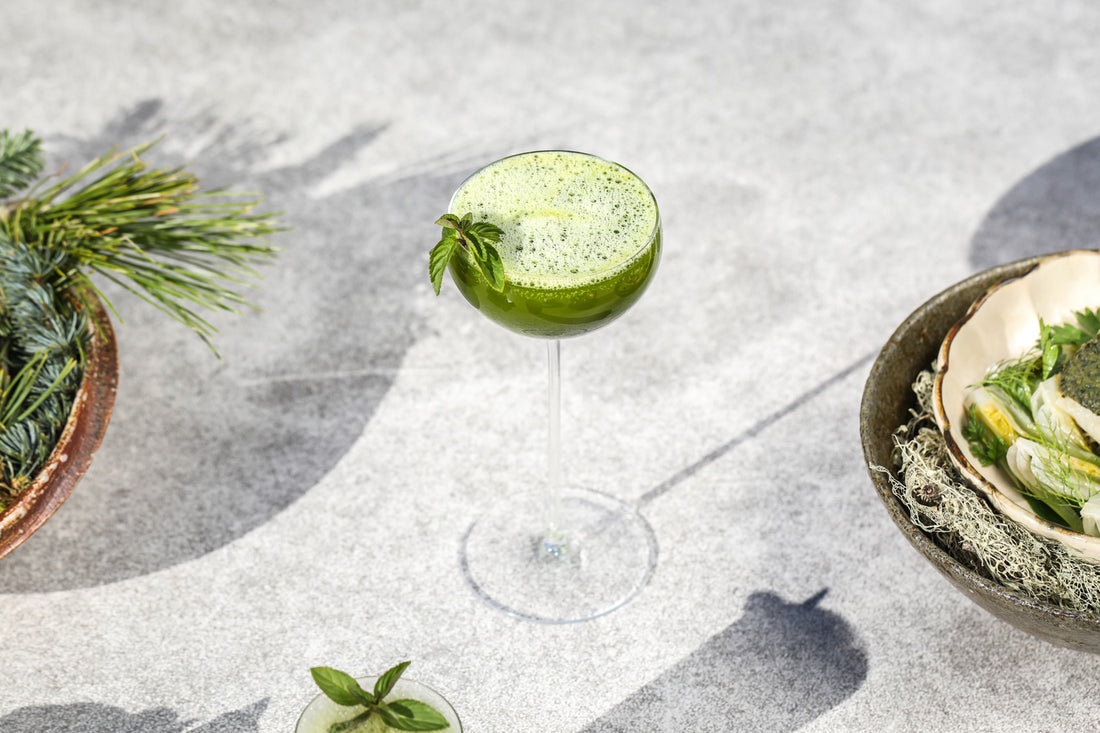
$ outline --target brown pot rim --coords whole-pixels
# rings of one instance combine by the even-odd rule
[[[91,290],[84,290],[81,297],[90,307],[89,329],[90,333],[82,379],[68,420],[57,443],[44,466],[25,491],[0,514],[0,558],[14,550],[41,526],[71,494],[76,484],[87,470],[106,430],[115,399],[118,379],[117,344],[109,315],[102,301]]]

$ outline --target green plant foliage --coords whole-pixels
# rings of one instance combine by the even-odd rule
[[[36,178],[40,175],[44,164],[40,141],[29,129],[16,135],[4,130],[0,130],[0,198],[7,198],[24,189]]]
[[[271,214],[252,212],[262,199],[253,195],[200,190],[198,179],[185,169],[151,169],[141,157],[154,145],[150,142],[123,153],[114,151],[93,160],[68,178],[36,180],[44,170],[40,141],[31,131],[15,134],[0,130],[0,200],[0,231],[0,511],[18,495],[46,461],[67,419],[81,378],[89,330],[80,293],[87,289],[98,292],[90,276],[104,277],[131,291],[195,332],[213,350],[214,326],[199,314],[200,309],[236,311],[248,303],[239,291],[258,275],[253,266],[272,258],[277,251],[264,238],[282,229]]]

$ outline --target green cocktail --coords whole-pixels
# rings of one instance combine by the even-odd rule
[[[486,316],[509,329],[532,337],[555,338],[574,336],[599,328],[621,315],[639,298],[653,275],[661,253],[661,230],[656,200],[644,182],[625,167],[585,153],[547,151],[514,155],[491,164],[469,177],[454,194],[449,211],[459,216],[472,212],[475,221],[489,221],[504,231],[499,246],[506,282],[502,293],[491,288],[467,251],[460,248],[450,264],[451,275],[466,299]]]
[[[564,486],[561,469],[560,339],[583,334],[608,324],[631,307],[643,293],[656,270],[662,245],[659,211],[653,193],[640,178],[621,165],[591,155],[566,151],[542,151],[511,156],[489,164],[466,179],[454,194],[442,226],[457,224],[470,229],[491,225],[500,229],[499,268],[487,250],[477,260],[478,241],[457,245],[448,234],[429,258],[429,271],[436,286],[443,275],[434,254],[449,251],[449,270],[462,295],[485,316],[514,332],[547,340],[549,372],[548,488],[540,498],[529,491],[499,500],[475,521],[464,537],[461,558],[463,572],[477,594],[494,607],[518,618],[547,623],[563,623],[586,620],[608,613],[634,597],[646,583],[656,563],[656,542],[651,528],[635,509],[605,492]],[[502,288],[494,288],[486,278],[486,270]]]

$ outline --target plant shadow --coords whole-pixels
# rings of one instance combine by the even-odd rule
[[[581,733],[612,733],[639,730],[678,730],[721,733],[732,731],[789,731],[797,729],[844,701],[864,683],[868,667],[866,654],[848,624],[840,616],[819,606],[825,589],[803,603],[789,603],[773,593],[758,592],[748,597],[743,617],[588,726]]]
[[[282,251],[273,265],[261,267],[259,286],[245,295],[262,310],[210,316],[220,332],[213,341],[226,360],[220,363],[194,334],[128,292],[97,279],[122,318],[115,323],[120,353],[120,386],[109,429],[90,471],[67,502],[36,534],[0,562],[0,593],[39,592],[95,586],[153,572],[200,556],[225,545],[269,520],[320,480],[353,445],[392,384],[406,352],[427,327],[417,320],[414,298],[427,287],[425,230],[408,222],[433,222],[460,178],[462,161],[421,161],[416,174],[374,177],[331,193],[317,193],[332,173],[348,166],[385,131],[384,125],[360,127],[294,166],[273,167],[266,163],[284,136],[250,129],[247,121],[228,127],[201,113],[182,119],[167,114],[161,101],[151,100],[130,109],[91,138],[45,140],[49,171],[76,166],[117,146],[122,151],[172,130],[144,157],[153,166],[170,168],[185,164],[200,177],[204,190],[261,191],[267,199],[261,210],[281,212],[278,220],[292,228],[271,238]]]
[[[166,708],[157,708],[131,714],[112,706],[88,703],[23,707],[0,717],[0,729],[6,733],[145,733],[152,731],[160,733],[255,733],[260,730],[259,721],[268,704],[266,699],[244,708],[224,714],[206,723],[182,720],[177,713]]]

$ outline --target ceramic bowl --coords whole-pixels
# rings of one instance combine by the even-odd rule
[[[109,316],[101,301],[89,292],[84,296],[91,305],[90,336],[84,373],[70,416],[56,445],[44,467],[18,499],[0,514],[0,558],[14,550],[41,526],[67,498],[87,470],[105,432],[114,403],[118,377],[118,364],[116,342]]]
[[[968,387],[979,381],[993,365],[1017,358],[1036,346],[1039,338],[1039,318],[1050,324],[1073,322],[1073,311],[1100,307],[1100,251],[1070,251],[1042,258],[1018,276],[997,283],[988,290],[947,333],[940,350],[934,391],[935,419],[944,435],[952,460],[959,469],[1001,512],[1033,533],[1060,543],[1075,556],[1093,563],[1100,563],[1100,537],[1092,537],[1052,523],[1036,515],[1008,475],[995,465],[985,466],[974,456],[961,432],[966,420],[964,397]]]
[[[870,370],[861,402],[860,428],[864,457],[868,466],[884,466],[897,478],[892,456],[894,430],[909,420],[911,410],[917,407],[911,387],[918,373],[928,369],[937,356],[946,335],[988,289],[1000,281],[1028,273],[1039,263],[1039,257],[986,270],[946,289],[923,304],[900,325],[884,346]],[[947,553],[927,534],[911,523],[907,509],[893,493],[888,476],[869,469],[871,481],[895,525],[922,556],[967,597],[998,618],[1022,630],[1052,643],[1089,652],[1100,652],[1100,618],[1059,608],[1022,596],[979,574]]]

